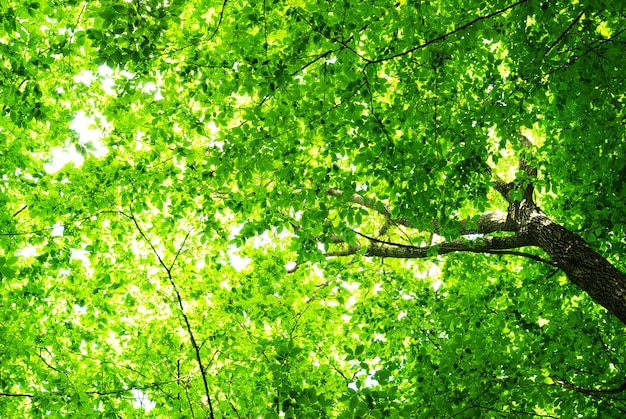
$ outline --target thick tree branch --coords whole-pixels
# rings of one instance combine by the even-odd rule
[[[529,212],[524,228],[531,245],[536,246],[545,251],[556,264],[568,277],[571,281],[582,289],[593,299],[626,324],[626,275],[614,266],[605,258],[599,254],[580,236],[553,221],[537,208],[532,208]]]
[[[365,254],[367,256],[402,258],[423,258],[435,255],[440,255],[458,252],[465,252],[484,253],[497,250],[505,250],[522,247],[527,244],[526,240],[520,236],[510,236],[506,237],[485,237],[481,239],[469,241],[467,240],[455,240],[441,243],[430,246],[419,247],[391,244],[392,247],[386,245],[382,246],[376,245],[370,246]]]
[[[355,255],[362,251],[363,247],[364,246],[358,245],[354,245],[342,250],[330,251],[325,253],[324,256],[329,257],[342,257]]]
[[[529,253],[509,250],[529,245],[528,241],[523,235],[518,235],[503,237],[486,237],[472,241],[464,240],[457,240],[440,243],[435,245],[419,247],[384,241],[360,233],[356,233],[373,243],[369,246],[355,245],[341,250],[326,252],[325,257],[340,257],[354,255],[361,253],[367,257],[397,258],[404,259],[425,258],[437,255],[462,252],[508,255],[523,257],[553,266],[557,266],[554,262]]]

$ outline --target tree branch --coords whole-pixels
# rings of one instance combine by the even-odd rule
[[[372,245],[368,246],[356,245],[341,250],[326,252],[325,257],[341,257],[355,255],[362,252],[364,256],[369,257],[396,258],[405,259],[426,258],[437,255],[443,255],[451,253],[465,252],[520,256],[546,264],[553,267],[557,264],[554,262],[529,253],[509,250],[529,245],[527,239],[521,235],[516,235],[504,237],[484,237],[473,241],[463,240],[457,240],[445,242],[434,245],[419,247],[380,240],[358,232],[356,233],[370,241]]]
[[[21,397],[34,398],[35,396],[36,395],[26,393],[22,394],[23,393],[0,393],[0,396],[7,397]]]
[[[528,1],[526,0],[521,0],[513,4],[484,16],[480,16],[469,22],[449,32],[432,39],[424,43],[399,53],[394,54],[390,56],[368,61],[366,66],[394,59],[412,53],[429,45],[443,40],[483,20],[485,20],[503,13]]]
[[[507,214],[499,212],[482,214],[477,220],[460,220],[461,228],[460,234],[487,234],[495,232],[515,232],[516,226],[511,220],[507,218]],[[401,225],[410,228],[415,228],[409,220],[403,217],[394,219],[391,218],[391,208],[379,201],[368,199],[360,194],[356,193],[346,199],[347,201],[374,211],[384,216],[391,225]],[[326,193],[328,196],[339,197],[343,197],[345,193],[341,190],[333,188],[329,188]],[[440,222],[437,220],[433,220],[433,232],[439,233],[439,228]],[[385,233],[389,226],[384,226],[382,230]]]
[[[556,41],[549,46],[544,53],[543,56],[544,57],[563,39],[566,35],[578,22],[581,19],[585,12],[585,10],[583,10],[572,22],[559,37],[558,37]]]
[[[494,183],[494,189],[509,203],[513,202],[512,201],[510,196],[510,192],[513,188],[513,183],[507,183],[502,179],[495,173],[494,173],[492,168],[488,167],[487,171],[491,176]]]
[[[23,211],[28,208],[28,205],[24,205],[21,209],[14,213],[12,216],[14,218],[18,215]]]
[[[177,299],[180,311],[182,316],[193,348],[196,356],[196,360],[198,364],[202,378],[209,408],[209,418],[214,419],[214,413],[204,366],[201,356],[200,349],[196,340],[187,315],[184,310],[184,306],[181,295],[172,276],[172,269],[186,242],[191,230],[187,234],[182,244],[172,262],[170,267],[167,266],[153,245],[139,225],[134,214],[128,215],[120,211],[120,213],[126,217],[131,219],[143,239],[147,242],[161,265],[166,271],[169,281],[172,286]]]
[[[517,232],[517,226],[510,219],[506,213],[500,212],[492,212],[483,214],[474,220],[460,220],[461,229],[459,233],[462,235],[475,234],[489,234],[497,232]],[[439,234],[439,224],[438,220],[434,220],[433,223],[435,233]]]
[[[356,193],[347,198],[347,201],[358,205],[375,211],[384,216],[389,217],[391,216],[391,211],[390,207],[386,205],[379,201],[376,201],[365,198],[363,195]],[[327,195],[335,197],[343,197],[345,194],[345,192],[341,190],[333,188],[329,188],[326,193]]]
[[[550,376],[555,382],[564,387],[584,394],[598,396],[612,394],[617,394],[626,391],[626,380],[619,388],[607,389],[601,389],[599,390],[582,388],[575,385],[557,376]]]
[[[537,175],[537,169],[534,165],[530,164],[526,158],[523,155],[519,160],[519,170],[523,171],[528,178],[535,178]],[[528,202],[534,202],[533,199],[534,186],[532,181],[530,181],[522,192],[523,198]],[[525,135],[519,131],[517,133],[519,142],[526,148],[532,147],[533,145],[530,139]]]
[[[94,390],[90,391],[86,391],[85,394],[93,394],[102,396],[127,393],[133,390],[145,390],[161,386],[167,384],[173,383],[177,383],[183,378],[179,378],[160,382],[155,382],[148,385],[142,386],[133,386],[129,388],[116,390],[106,391],[96,391]]]
[[[340,257],[351,256],[356,254],[363,249],[363,246],[357,245],[353,246],[351,246],[345,249],[334,251],[326,252],[323,256],[330,257]]]

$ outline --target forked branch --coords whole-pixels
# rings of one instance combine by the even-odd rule
[[[129,214],[119,211],[119,213],[131,220],[142,238],[149,245],[160,264],[167,273],[168,279],[173,288],[179,307],[182,316],[185,323],[186,329],[195,353],[197,363],[202,377],[209,410],[209,418],[214,419],[214,412],[205,370],[202,359],[199,345],[198,345],[187,315],[184,309],[183,301],[180,293],[172,275],[172,271],[176,262],[186,243],[191,231],[188,231],[172,262],[169,267],[164,261],[156,249],[139,224],[134,214]]]
[[[470,234],[488,234],[496,232],[515,232],[516,225],[507,218],[507,214],[500,212],[491,212],[482,215],[475,219],[461,220],[459,234],[463,235]],[[357,193],[356,193],[347,198],[347,201],[367,209],[372,210],[384,216],[386,220],[384,230],[386,232],[390,225],[401,225],[408,228],[416,228],[408,219],[403,217],[397,218],[391,218],[391,208],[380,201],[369,199]],[[345,193],[342,190],[331,188],[327,191],[327,195],[335,197],[344,197]],[[440,234],[440,222],[436,219],[432,221],[432,232]]]
[[[391,219],[391,210],[389,206],[382,203],[382,202],[369,199],[357,193],[355,193],[346,199],[347,201],[357,205],[374,211],[384,216],[392,225],[402,225],[411,228],[413,227],[409,220],[404,218]],[[345,192],[341,190],[333,188],[329,188],[326,193],[327,195],[335,197],[344,197]]]

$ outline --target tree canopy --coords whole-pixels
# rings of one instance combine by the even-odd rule
[[[310,418],[623,417],[626,411],[626,118],[625,114],[626,18],[622,1],[339,0],[127,0],[0,0],[0,391],[0,417]]]

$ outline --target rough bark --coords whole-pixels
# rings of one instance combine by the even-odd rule
[[[423,247],[389,242],[358,233],[362,237],[368,239],[369,245],[355,245],[339,250],[327,252],[326,256],[345,256],[360,253],[368,257],[399,258],[423,258],[457,252],[467,252],[518,255],[552,265],[562,270],[570,280],[626,325],[626,275],[599,254],[578,235],[550,219],[535,203],[533,199],[534,188],[532,182],[524,186],[502,181],[496,175],[492,174],[495,181],[495,189],[505,198],[509,205],[506,213],[488,213],[472,221],[460,221],[461,235],[476,234],[482,236],[471,240],[454,240]],[[387,219],[386,224],[414,228],[410,221],[404,218],[392,219],[389,207],[373,200],[369,200],[358,194],[347,197],[341,190],[330,189],[326,195],[345,198],[348,202],[376,211]],[[536,255],[514,250],[521,247],[536,247],[542,249],[552,260],[548,260]],[[522,160],[519,165],[531,178],[537,175],[535,169]],[[521,193],[521,199],[515,200],[511,198],[511,192],[517,188]],[[490,237],[489,233],[505,232],[512,233],[508,236]],[[438,220],[433,220],[431,232],[438,233],[439,225]]]
[[[370,242],[367,246],[357,245],[325,253],[328,257],[346,256],[360,253],[367,257],[400,258],[421,258],[458,252],[467,252],[516,255],[521,256],[552,265],[562,270],[570,280],[626,325],[626,275],[615,267],[586,243],[584,239],[552,220],[533,203],[530,192],[520,201],[510,202],[508,214],[498,213],[485,214],[472,223],[462,223],[462,234],[478,233],[485,236],[472,240],[456,240],[443,242],[435,245],[421,247],[389,242],[360,234]],[[511,251],[522,247],[536,247],[542,249],[552,260],[548,260],[539,256],[519,251]],[[353,203],[370,208],[377,208],[371,203],[356,194],[348,200]],[[491,237],[487,235],[495,232],[512,232],[512,235],[501,237]],[[438,228],[436,220],[432,225],[435,232]],[[410,223],[404,220],[401,224],[410,227]],[[384,208],[383,215],[389,215],[388,209]],[[334,195],[339,196],[342,192],[336,191]]]
[[[527,229],[529,244],[539,247],[548,254],[558,267],[567,275],[570,280],[584,291],[593,299],[626,324],[626,275],[613,266],[610,262],[596,252],[579,236],[553,221],[540,210],[536,208],[530,212],[528,224],[522,227]]]

